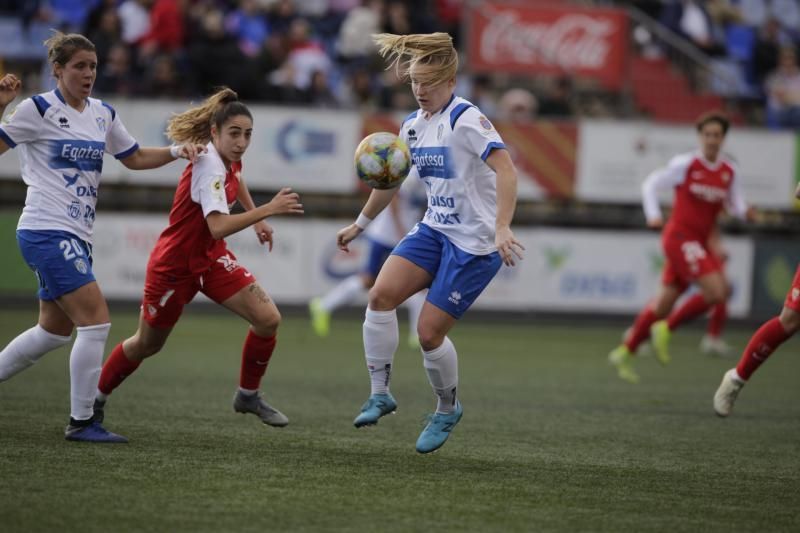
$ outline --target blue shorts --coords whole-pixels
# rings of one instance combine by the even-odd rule
[[[38,296],[40,300],[52,301],[95,280],[92,269],[91,245],[69,232],[61,231],[18,230],[16,236],[23,258],[36,275],[39,283]]]
[[[485,255],[473,255],[458,248],[441,233],[420,222],[397,246],[392,253],[408,260],[427,271],[433,278],[426,300],[456,318],[460,318],[488,285],[500,269],[502,261],[499,254],[495,252]]]
[[[370,246],[366,264],[362,270],[362,272],[369,275],[374,278],[377,278],[379,272],[385,262],[392,253],[393,247],[388,247],[371,239],[369,239]]]

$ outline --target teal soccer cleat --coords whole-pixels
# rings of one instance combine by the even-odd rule
[[[397,408],[397,403],[390,393],[383,394],[372,394],[362,407],[359,415],[355,418],[353,423],[356,428],[377,424],[378,420],[383,416],[395,412]]]
[[[416,451],[423,454],[432,452],[440,448],[447,440],[452,430],[460,420],[463,414],[463,408],[459,401],[456,406],[456,410],[452,413],[447,414],[439,413],[434,413],[420,435],[416,444]]]

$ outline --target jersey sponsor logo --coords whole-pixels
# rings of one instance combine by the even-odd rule
[[[65,187],[68,188],[76,183],[80,176],[77,172],[74,176],[69,176],[65,174],[62,174],[62,178],[64,179],[66,183]]]
[[[426,213],[426,218],[433,221],[435,223],[441,225],[454,225],[461,224],[460,214],[456,212],[445,213],[433,210],[432,208],[429,208]]]
[[[450,150],[448,147],[416,147],[411,149],[412,160],[421,178],[451,179],[456,177],[451,161]]]
[[[51,152],[48,164],[50,168],[57,169],[70,168],[85,171],[102,172],[103,158],[105,146],[105,142],[77,140],[50,140],[50,147]]]
[[[724,201],[728,195],[728,190],[723,188],[715,187],[710,185],[694,182],[689,185],[689,191],[694,195],[709,203],[718,203]]]
[[[434,195],[429,196],[429,205],[432,207],[440,207],[455,208],[455,201],[453,197],[448,196]]]

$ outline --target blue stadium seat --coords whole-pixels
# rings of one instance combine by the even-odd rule
[[[753,50],[756,38],[756,32],[753,27],[740,25],[729,25],[726,30],[726,47],[728,55],[731,59],[745,62],[749,62],[752,58]]]

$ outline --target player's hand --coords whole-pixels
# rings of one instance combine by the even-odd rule
[[[0,79],[0,106],[5,106],[15,99],[21,90],[22,84],[21,80],[16,75],[8,73]]]
[[[660,218],[654,218],[653,219],[649,219],[646,223],[648,228],[655,229],[661,229],[663,226],[663,220]]]
[[[525,249],[523,245],[517,241],[510,228],[506,226],[496,229],[495,244],[505,266],[516,266],[516,260],[523,260],[522,251]]]
[[[177,154],[179,158],[186,159],[193,163],[196,161],[197,156],[207,151],[206,145],[189,143],[178,146],[177,150]]]
[[[260,244],[268,244],[268,249],[271,253],[273,246],[273,228],[263,221],[259,221],[252,226],[259,240]]]
[[[303,206],[297,193],[292,192],[292,189],[287,187],[280,190],[269,203],[271,210],[271,215],[292,214],[304,214]]]
[[[342,251],[349,252],[348,244],[354,240],[363,230],[354,223],[344,228],[337,233],[337,245]]]

